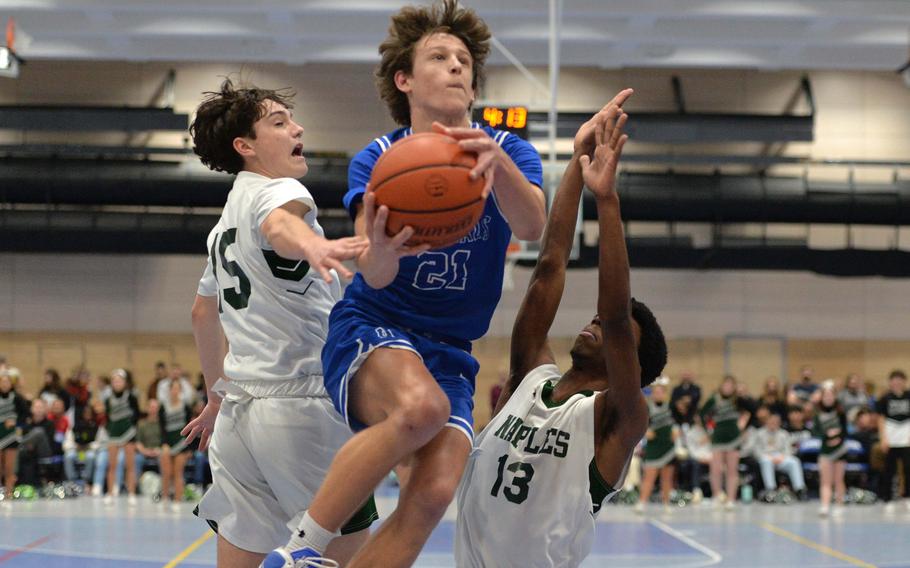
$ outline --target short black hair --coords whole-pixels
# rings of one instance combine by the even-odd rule
[[[666,339],[652,311],[643,303],[632,297],[631,302],[631,313],[634,320],[638,323],[641,333],[638,349],[638,355],[641,372],[641,384],[642,388],[651,384],[656,378],[660,376],[667,362],[668,354]]]
[[[907,376],[905,372],[901,369],[893,369],[889,375],[889,380],[894,378],[898,378],[906,380]]]
[[[206,97],[197,109],[195,118],[189,129],[194,145],[193,151],[200,157],[203,164],[213,170],[236,174],[244,168],[243,158],[233,148],[234,138],[241,137],[255,139],[254,124],[265,115],[265,101],[271,100],[289,109],[293,108],[291,101],[295,93],[286,89],[276,90],[262,89],[254,86],[235,88],[230,79],[225,79],[218,92],[205,92]]]

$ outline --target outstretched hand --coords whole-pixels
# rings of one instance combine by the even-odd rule
[[[577,155],[590,155],[594,152],[595,138],[595,129],[597,124],[603,119],[605,119],[611,108],[617,108],[622,109],[622,105],[631,97],[634,92],[630,87],[621,91],[598,112],[580,127],[574,139],[574,150]]]
[[[364,217],[366,232],[369,239],[369,247],[361,252],[361,256],[369,254],[374,262],[379,261],[380,263],[393,262],[397,265],[397,261],[402,257],[420,254],[429,249],[429,245],[408,246],[406,242],[414,235],[413,227],[407,226],[393,236],[387,236],[386,229],[389,212],[388,208],[384,205],[376,207],[375,195],[368,187],[363,199]]]
[[[615,183],[617,166],[624,146],[629,136],[623,133],[623,128],[629,116],[618,106],[611,106],[604,114],[598,113],[593,129],[595,141],[593,152],[593,159],[588,155],[581,156],[580,161],[584,183],[597,197],[602,198],[615,193]]]

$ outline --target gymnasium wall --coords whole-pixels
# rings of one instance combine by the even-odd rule
[[[901,280],[828,278],[806,273],[634,270],[633,294],[651,305],[671,339],[670,375],[689,368],[709,384],[729,369],[755,387],[769,374],[793,374],[802,363],[814,364],[820,377],[844,375],[855,370],[880,383],[893,366],[909,367],[910,283]],[[34,255],[0,254],[0,352],[8,355],[36,388],[42,368],[53,364],[62,370],[83,362],[97,373],[119,366],[131,366],[140,382],[148,380],[154,360],[180,363],[194,373],[198,368],[190,332],[189,309],[204,259],[200,256]],[[0,104],[74,104],[143,106],[158,103],[157,94],[169,69],[177,70],[173,104],[177,111],[191,113],[205,91],[217,88],[220,76],[239,71],[243,77],[264,86],[291,86],[297,90],[296,118],[305,126],[304,141],[307,151],[355,152],[373,136],[394,127],[375,93],[370,65],[240,65],[30,61],[18,80],[0,82]],[[685,147],[687,151],[754,154],[765,152],[828,158],[903,160],[910,154],[910,92],[895,74],[866,72],[811,72],[817,110],[814,142],[783,146],[739,145]],[[798,94],[799,73],[722,70],[637,70],[563,69],[559,89],[561,111],[595,110],[621,87],[632,86],[638,91],[628,110],[674,111],[670,76],[680,76],[690,112],[807,112],[805,100]],[[476,346],[482,364],[478,418],[485,417],[487,388],[507,366],[507,337],[528,276],[527,269],[515,269],[515,288],[505,293],[487,338]],[[776,227],[775,231],[805,233],[813,247],[843,246],[849,233],[855,246],[879,248],[910,246],[908,228],[821,226]],[[596,272],[571,271],[562,310],[554,326],[553,336],[571,338],[594,312]],[[137,140],[124,134],[26,133],[0,130],[0,143],[75,143],[172,145],[187,143],[181,134],[156,134]],[[513,68],[492,68],[483,98],[494,102],[524,104],[543,110],[545,99]],[[857,180],[888,180],[894,171],[882,168],[856,171]],[[809,175],[845,180],[846,168],[812,168]],[[628,152],[669,152],[673,148],[632,143]],[[631,224],[630,234],[648,233],[648,224]],[[775,168],[778,174],[800,174],[802,169]],[[567,352],[572,339],[562,339],[560,352]],[[532,70],[543,80],[546,71]]]

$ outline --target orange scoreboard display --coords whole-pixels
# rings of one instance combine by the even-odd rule
[[[519,106],[503,107],[497,106],[482,106],[473,109],[473,120],[497,129],[508,131],[524,139],[528,139],[528,111],[527,107]]]

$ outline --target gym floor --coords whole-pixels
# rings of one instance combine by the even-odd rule
[[[882,505],[847,506],[841,515],[822,520],[817,517],[817,502],[789,505],[744,505],[731,512],[716,510],[707,505],[691,506],[665,514],[658,506],[644,516],[636,515],[630,506],[610,505],[601,513],[594,550],[582,566],[586,568],[609,566],[613,568],[658,566],[662,568],[733,567],[758,566],[824,568],[855,566],[889,568],[910,567],[910,508],[899,502],[895,512],[887,515]],[[61,501],[45,500],[15,503],[0,509],[0,567],[113,568],[183,567],[192,568],[215,565],[215,541],[204,523],[191,515],[192,505],[186,504],[179,513],[142,498],[138,507],[128,507],[125,497],[112,505],[105,505],[100,498],[83,497]],[[453,506],[431,537],[417,563],[417,567],[453,567],[452,545],[455,511]],[[383,516],[395,508],[394,489],[379,492],[378,503]]]

